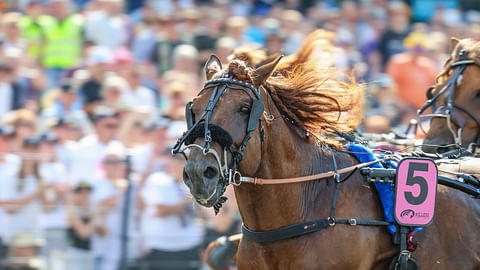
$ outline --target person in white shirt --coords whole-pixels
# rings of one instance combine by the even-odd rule
[[[93,199],[95,208],[104,213],[98,218],[98,222],[103,226],[93,235],[92,242],[93,252],[96,258],[97,265],[96,266],[98,270],[117,270],[122,258],[122,245],[126,244],[127,250],[125,256],[126,259],[130,260],[138,257],[139,247],[138,243],[139,237],[136,219],[137,213],[137,204],[133,197],[135,186],[131,181],[129,189],[129,181],[126,180],[126,151],[121,143],[112,143],[107,147],[103,161],[104,177],[93,182]],[[122,242],[124,238],[123,232],[124,226],[127,226],[127,242]],[[125,204],[128,199],[128,217],[125,217],[126,213]],[[123,219],[127,220],[126,224]]]
[[[67,172],[65,167],[57,158],[55,154],[55,145],[57,138],[55,134],[46,132],[40,138],[39,152],[42,158],[39,165],[39,175],[44,183],[50,184],[52,186],[45,190],[43,210],[41,214],[41,224],[45,235],[46,243],[42,250],[43,255],[48,259],[52,258],[54,254],[64,253],[67,244],[66,239],[67,221],[65,213],[66,202],[67,196],[71,190],[71,186],[68,182]],[[50,266],[53,268],[54,261],[49,261]]]
[[[7,179],[14,179],[17,175],[21,164],[21,160],[19,156],[9,153],[9,138],[13,133],[13,128],[6,126],[0,126],[0,170],[2,173],[2,180],[0,180],[0,262],[7,254],[7,244],[6,240],[8,227],[7,221],[8,215],[4,208],[6,207],[6,203],[4,206],[2,203],[1,190],[5,182],[10,182],[14,180],[4,180]]]
[[[183,163],[171,158],[165,166],[165,171],[153,173],[147,180],[144,187],[142,188],[141,193],[145,206],[145,210],[142,216],[141,229],[144,247],[148,253],[144,259],[148,265],[150,270],[165,269],[177,269],[184,270],[199,269],[201,264],[199,247],[203,240],[205,232],[203,224],[196,216],[192,201],[188,190],[184,184],[180,182]]]
[[[122,91],[122,102],[136,108],[140,107],[147,110],[153,111],[157,106],[157,102],[156,97],[153,90],[142,85],[142,76],[141,71],[135,64],[131,63],[131,64],[126,65],[119,75],[126,79],[129,86],[126,91]]]
[[[71,149],[70,164],[70,176],[72,185],[76,185],[81,180],[92,181],[97,178],[101,178],[101,172],[100,168],[101,162],[104,157],[107,145],[115,140],[119,124],[119,121],[117,113],[108,107],[99,107],[95,110],[94,119],[94,127],[96,134],[88,135],[79,141],[75,148]]]
[[[40,217],[42,202],[45,191],[50,185],[41,182],[38,167],[38,161],[33,158],[37,153],[38,143],[38,138],[33,137],[27,139],[24,144],[25,155],[21,161],[16,155],[8,154],[3,156],[3,162],[1,170],[2,176],[0,183],[0,206],[3,210],[2,227],[3,227],[2,238],[8,245],[13,238],[18,235],[25,232],[30,232],[38,236],[42,235],[40,223]]]

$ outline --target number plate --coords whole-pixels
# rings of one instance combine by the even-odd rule
[[[400,225],[411,226],[428,226],[433,220],[435,211],[435,207],[437,186],[437,175],[438,173],[436,165],[432,160],[420,158],[407,158],[400,161],[397,170],[395,189],[395,219]]]

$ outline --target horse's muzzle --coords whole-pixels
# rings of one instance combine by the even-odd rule
[[[185,183],[189,188],[191,193],[198,203],[206,207],[211,207],[218,199],[221,194],[222,186],[220,179],[220,174],[219,170],[217,166],[213,165],[206,161],[202,160],[189,160],[184,168],[183,174],[183,178]]]

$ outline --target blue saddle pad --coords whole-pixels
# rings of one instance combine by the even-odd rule
[[[396,224],[394,217],[394,188],[393,184],[389,183],[374,183],[375,186],[379,195],[383,207],[384,213],[384,217],[387,222],[391,222],[395,225],[389,225],[388,229],[391,234],[395,234],[397,229],[395,224]],[[359,144],[347,144],[346,146],[348,150],[352,152],[354,155],[360,162],[365,163],[371,161],[377,160],[377,158],[370,149],[363,145]],[[391,168],[397,168],[397,166],[394,162],[390,161],[386,161],[387,166]],[[368,166],[366,167],[379,168],[384,168],[380,162]],[[381,153],[377,157],[382,158],[384,157]],[[415,231],[420,229],[422,228],[416,228]]]

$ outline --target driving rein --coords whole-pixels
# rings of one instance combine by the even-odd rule
[[[454,139],[454,143],[460,146],[462,145],[462,138],[461,136],[465,120],[462,123],[461,119],[457,119],[453,116],[460,114],[454,114],[456,109],[464,113],[474,120],[478,128],[477,134],[475,140],[467,148],[473,153],[480,139],[480,121],[476,116],[463,106],[452,102],[455,94],[456,85],[460,84],[462,79],[462,73],[469,65],[476,64],[475,61],[468,59],[468,50],[461,50],[459,53],[459,60],[450,65],[449,69],[455,69],[454,73],[445,86],[435,95],[432,94],[434,87],[429,88],[427,92],[427,101],[417,113],[420,118],[428,117],[439,118],[445,118],[449,130],[452,134]],[[441,95],[446,97],[447,102],[437,107],[436,102]],[[428,107],[432,107],[433,114],[421,115]],[[459,127],[455,133],[451,123],[452,121]]]

